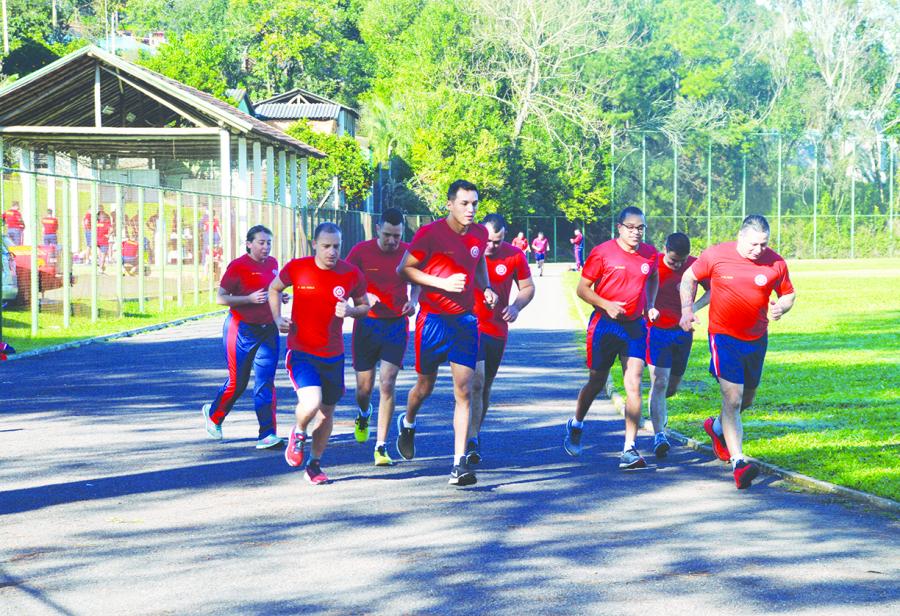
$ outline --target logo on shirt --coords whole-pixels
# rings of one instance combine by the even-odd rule
[[[472,246],[470,250],[470,253],[473,258],[478,258],[478,257],[480,253],[480,249],[476,246]]]
[[[336,286],[333,290],[333,295],[337,298],[341,300],[343,300],[346,294],[346,292],[344,288],[340,286]]]
[[[274,276],[278,276],[278,270],[273,268],[272,273]]]
[[[754,279],[754,281],[756,285],[761,287],[765,286],[767,280],[766,276],[762,274],[758,274]]]
[[[645,263],[641,265],[641,270],[642,274],[648,274],[650,270],[650,268],[649,264]]]
[[[498,276],[502,276],[506,274],[508,270],[505,264],[498,264],[495,269],[495,271]]]

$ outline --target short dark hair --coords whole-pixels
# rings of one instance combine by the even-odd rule
[[[400,225],[404,224],[404,214],[398,209],[394,208],[390,208],[383,211],[380,218],[380,224],[388,223],[394,225]]]
[[[492,213],[487,215],[482,219],[481,224],[483,225],[492,227],[495,233],[507,228],[507,224],[504,217],[498,213]]]
[[[331,233],[341,235],[342,233],[340,227],[336,224],[329,221],[320,223],[315,229],[313,235],[313,239],[315,242],[322,233]]]
[[[630,215],[634,215],[644,217],[644,214],[640,208],[633,206],[628,206],[621,210],[618,215],[616,221],[619,224],[623,224],[625,219]]]
[[[261,233],[265,233],[272,237],[272,231],[263,225],[255,225],[248,230],[246,236],[246,242],[253,242],[257,234]],[[250,252],[249,248],[245,248],[248,255]]]
[[[742,232],[746,229],[751,229],[768,234],[770,233],[770,228],[767,220],[763,215],[756,214],[749,215],[743,220],[740,231]]]
[[[455,180],[450,186],[447,193],[448,200],[454,200],[459,190],[473,191],[477,193],[479,192],[476,186],[471,182],[464,180]]]
[[[690,249],[691,247],[690,240],[686,234],[678,232],[669,235],[666,240],[666,250],[672,252],[680,256],[685,256],[690,254]]]

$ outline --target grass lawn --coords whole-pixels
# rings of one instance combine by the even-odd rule
[[[213,303],[202,302],[198,305],[194,304],[192,298],[187,298],[183,307],[178,307],[172,302],[160,313],[157,299],[145,301],[145,313],[139,313],[137,300],[125,302],[124,317],[118,317],[118,305],[116,301],[101,300],[99,304],[100,313],[97,323],[90,322],[90,302],[82,300],[73,301],[73,313],[68,330],[63,328],[63,316],[58,306],[53,306],[41,312],[39,318],[39,330],[37,336],[31,337],[30,313],[27,307],[14,310],[8,308],[3,310],[3,340],[14,346],[19,353],[33,349],[51,346],[86,338],[105,335],[223,309],[223,307]]]
[[[789,261],[789,268],[798,296],[794,309],[779,322],[770,323],[768,349],[763,377],[754,406],[744,413],[744,451],[751,456],[827,481],[900,501],[900,259]],[[669,400],[669,427],[701,441],[709,441],[700,424],[706,417],[717,413],[720,402],[718,387],[708,372],[709,356],[705,326],[708,315],[704,309],[681,392]],[[571,272],[566,279],[573,291],[578,277]],[[621,392],[621,371],[613,370],[617,385]],[[586,317],[589,308],[578,300],[578,308]]]

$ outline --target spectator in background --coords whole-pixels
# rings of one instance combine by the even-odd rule
[[[573,246],[573,252],[575,263],[575,271],[581,271],[584,262],[583,255],[583,250],[584,246],[582,233],[579,229],[575,229],[573,238],[570,238],[570,242]]]
[[[48,245],[57,245],[58,218],[57,220],[52,209],[48,208],[47,213],[41,220],[41,222],[43,229],[43,244]]]
[[[98,216],[96,239],[99,253],[99,264],[100,272],[104,274],[108,258],[110,241],[111,223],[109,216],[104,213],[104,217]]]
[[[19,209],[19,205],[18,201],[13,201],[9,209],[3,213],[2,218],[7,230],[7,236],[13,245],[22,245],[25,224],[21,213]]]
[[[129,236],[123,241],[121,250],[122,252],[122,261],[125,273],[132,276],[137,274],[139,245],[133,238]]]

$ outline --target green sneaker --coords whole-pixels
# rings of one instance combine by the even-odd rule
[[[361,443],[365,443],[368,441],[370,433],[369,420],[373,411],[373,408],[370,402],[368,410],[368,415],[364,415],[359,411],[355,421],[354,434],[357,442]]]
[[[379,445],[374,451],[374,466],[392,466],[394,462],[387,452],[385,445]]]

